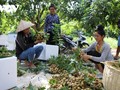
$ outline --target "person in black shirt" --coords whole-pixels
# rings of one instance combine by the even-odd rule
[[[32,62],[34,59],[39,57],[43,49],[43,46],[39,46],[41,45],[34,47],[33,48],[34,45],[41,42],[39,39],[39,41],[35,41],[34,38],[30,32],[30,27],[33,26],[34,26],[34,24],[30,22],[27,22],[23,20],[22,19],[18,27],[16,33],[17,31],[16,46],[16,54],[17,58],[21,61],[22,60],[24,60],[28,62],[26,63],[29,67],[33,67],[34,65]]]

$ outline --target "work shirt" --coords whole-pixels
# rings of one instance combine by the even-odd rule
[[[90,58],[94,61],[99,62],[109,61],[114,60],[113,57],[113,55],[111,53],[111,49],[109,45],[110,44],[108,44],[104,42],[104,43],[99,53],[102,55],[100,57],[92,56],[92,58]],[[86,49],[82,50],[86,53],[90,51],[97,51],[96,48],[97,42],[94,43]]]
[[[35,45],[34,40],[34,38],[31,34],[30,32],[26,37],[22,32],[20,32],[17,34],[16,43],[16,56],[19,57],[19,56],[23,51],[28,49],[29,48],[34,46]]]
[[[50,15],[47,15],[45,22],[44,32],[48,33],[46,32],[52,32],[54,27],[54,24],[60,24],[60,22],[59,18],[57,14],[51,15],[53,14],[48,14]]]

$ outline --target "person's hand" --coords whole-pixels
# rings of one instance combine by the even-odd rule
[[[72,47],[72,51],[76,51],[77,49],[77,47]]]
[[[37,44],[43,42],[42,40],[37,40],[33,43]]]
[[[80,52],[79,56],[81,57],[86,53],[84,51],[80,51]]]
[[[84,54],[81,55],[81,57],[84,61],[88,62],[86,61],[89,61],[90,57],[90,55],[88,55],[84,53]]]

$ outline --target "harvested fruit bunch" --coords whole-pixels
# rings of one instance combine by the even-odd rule
[[[91,83],[91,85],[88,85],[88,81],[87,83],[85,78],[87,77],[84,75],[85,74],[79,73],[80,74],[73,76],[75,75],[69,75],[71,74],[67,73],[67,71],[63,70],[65,71],[61,73],[57,76],[52,76],[54,77],[50,80],[51,81],[49,82],[54,81],[54,83],[49,83],[51,84],[51,88],[56,89],[54,90],[59,90],[66,86],[67,87],[69,88],[66,90],[94,90],[92,89],[97,90],[101,90],[102,86],[102,84],[101,80],[95,78],[94,76],[95,75],[91,76],[92,74],[88,76],[89,79],[90,77],[90,79],[94,77],[95,81],[94,79]]]
[[[1,53],[0,54],[0,58],[9,57],[13,55],[9,52],[3,52]]]
[[[62,70],[58,68],[59,67],[55,64],[51,64],[49,67],[49,72],[53,74],[58,74],[62,72]]]
[[[3,46],[1,47],[0,48],[0,58],[9,57],[13,55],[14,53],[7,50],[8,49],[4,46]]]
[[[58,90],[65,86],[68,86],[69,89],[67,90],[78,90],[85,89],[84,78],[82,74],[81,74],[78,76],[77,77],[69,75],[67,72],[65,72],[63,73],[58,76],[53,76],[53,80],[54,80],[58,81],[52,85],[51,84],[51,88],[57,89]]]
[[[88,75],[84,75],[85,82],[87,86],[88,86],[92,89],[97,90],[102,90],[103,87],[102,80],[95,77],[97,76],[94,74],[86,74]]]
[[[84,78],[82,74],[76,77],[74,76],[69,77],[69,79],[67,83],[67,84],[70,88],[70,90],[76,90],[85,89],[85,85],[84,81],[85,83]]]
[[[36,38],[36,40],[39,40],[44,41],[45,39],[44,33],[40,32],[41,33],[37,33]]]
[[[102,80],[96,79],[93,83],[93,87],[97,90],[99,90],[102,86],[103,88]]]
[[[78,54],[73,54],[73,56],[68,57],[64,55],[59,56],[56,58],[54,58],[54,57],[49,60],[49,70],[55,74],[56,75],[53,75],[52,79],[49,81],[51,86],[50,89],[55,90],[103,90],[102,80],[101,82],[101,80],[96,78],[96,74],[95,70],[91,67],[87,67],[83,65],[83,63],[81,59],[80,60],[76,59],[78,58]],[[77,51],[76,53],[78,53]]]
[[[58,67],[58,70],[60,70],[60,72],[64,70],[66,70],[70,73],[74,68],[71,64],[70,58],[65,57],[64,55],[61,55],[57,57],[53,57],[50,59],[49,60],[48,64],[50,68],[48,69],[53,69],[48,71],[53,71],[54,68],[57,67],[56,70],[57,70]]]

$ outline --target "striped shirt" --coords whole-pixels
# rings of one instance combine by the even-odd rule
[[[45,22],[44,32],[52,32],[53,28],[54,28],[54,24],[60,24],[59,16],[56,14],[54,15],[51,14],[47,15]]]

